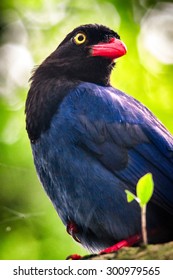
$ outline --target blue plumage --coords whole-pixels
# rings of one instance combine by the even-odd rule
[[[157,212],[162,214],[162,209],[166,209],[173,216],[173,158],[170,153],[173,152],[173,138],[164,129],[151,113],[142,105],[131,97],[111,87],[104,87],[89,83],[81,83],[78,87],[72,90],[64,99],[57,113],[53,117],[50,129],[41,135],[40,139],[32,146],[36,167],[42,183],[46,190],[65,225],[70,221],[74,221],[79,228],[77,236],[83,244],[91,249],[102,249],[122,239],[140,232],[140,212],[137,203],[128,204],[126,200],[125,189],[135,190],[136,183],[140,177],[148,172],[152,172],[155,183],[155,193],[151,201],[162,208]],[[148,224],[151,229],[162,227],[166,222],[157,214],[148,210]],[[157,130],[154,128],[157,122]]]
[[[55,60],[62,61],[62,52],[59,60],[58,60],[58,49],[35,72],[26,105],[27,129],[31,142],[34,160],[38,175],[47,193],[51,199],[60,217],[67,228],[72,224],[75,228],[72,233],[73,237],[81,242],[83,246],[95,251],[106,248],[121,240],[141,233],[139,206],[135,202],[128,204],[126,198],[125,189],[135,192],[136,184],[140,177],[149,172],[153,174],[155,186],[154,194],[148,206],[147,217],[147,224],[149,243],[165,242],[173,239],[173,137],[148,109],[135,99],[109,85],[109,76],[106,71],[98,71],[98,81],[93,83],[92,67],[86,78],[78,78],[81,74],[79,68],[75,79],[67,79],[69,71],[64,74],[65,64],[60,65],[63,69],[62,74],[58,62],[53,72],[52,62],[55,55]],[[94,57],[94,74],[97,67],[109,67],[109,73],[112,68],[112,59]],[[74,36],[80,30],[85,30],[86,34],[90,28],[96,28],[92,25],[83,27],[74,31],[65,40]],[[73,55],[76,59],[80,58],[79,50],[75,57],[73,49]],[[83,64],[88,63],[88,57],[83,58]],[[73,67],[71,59],[69,66]],[[114,37],[113,31],[108,30]],[[88,51],[87,44],[84,50]],[[102,42],[106,39],[98,39]]]

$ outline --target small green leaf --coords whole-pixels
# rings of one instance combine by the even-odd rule
[[[132,201],[137,199],[137,197],[132,193],[128,190],[125,190],[127,196],[127,200],[129,203],[132,202]]]
[[[151,173],[148,173],[139,179],[139,180],[136,187],[137,198],[139,199],[140,206],[142,207],[148,203],[153,193],[154,189],[154,184],[153,180],[152,175]]]

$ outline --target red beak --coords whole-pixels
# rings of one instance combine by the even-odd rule
[[[101,56],[113,60],[126,54],[127,50],[127,49],[124,43],[120,40],[115,38],[111,38],[109,42],[107,43],[100,43],[96,45],[93,45],[91,49],[91,55],[94,56]]]

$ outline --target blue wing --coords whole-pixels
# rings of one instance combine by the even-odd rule
[[[135,191],[136,184],[140,177],[149,172],[153,174],[155,185],[155,189],[152,201],[173,215],[173,138],[167,130],[148,109],[136,100],[120,91],[111,87],[103,87],[88,83],[83,83],[70,93],[71,108],[73,108],[71,115],[71,119],[77,135],[77,145],[87,153],[89,153],[96,159],[117,178],[124,182],[131,191]]]

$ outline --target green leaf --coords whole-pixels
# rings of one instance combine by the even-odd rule
[[[139,199],[139,203],[141,207],[142,207],[148,203],[153,193],[154,189],[154,184],[153,180],[152,175],[151,173],[148,173],[139,179],[139,180],[136,187],[137,198]]]
[[[127,200],[129,203],[132,202],[132,201],[137,199],[137,198],[133,193],[128,190],[125,190],[125,191],[127,195]]]

